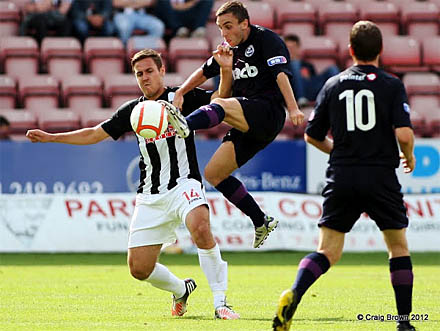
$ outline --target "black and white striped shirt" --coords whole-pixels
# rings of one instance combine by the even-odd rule
[[[140,151],[140,183],[137,193],[157,194],[166,192],[174,187],[181,181],[188,178],[193,178],[201,182],[201,177],[198,166],[194,140],[194,133],[192,132],[187,138],[183,139],[177,136],[175,131],[170,125],[166,132],[157,138],[151,139],[147,139],[137,136],[138,143]],[[125,133],[133,131],[130,122],[130,116],[133,109],[139,102],[147,100],[144,96],[139,98],[129,101],[120,106],[111,118],[102,124],[102,128],[115,140],[119,139]],[[185,94],[182,112],[185,116],[201,106],[209,103],[211,98],[212,92],[197,88]],[[174,98],[174,93],[178,88],[166,88],[165,92],[157,99],[172,102]]]

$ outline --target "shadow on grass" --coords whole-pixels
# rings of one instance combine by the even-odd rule
[[[17,265],[122,265],[126,265],[126,253],[117,253],[85,254],[81,253],[71,254],[62,253],[58,254],[44,254],[4,253],[0,255],[0,266]],[[279,251],[263,252],[222,252],[223,259],[228,261],[229,265],[280,265],[284,266],[289,265],[296,266],[302,258],[311,252],[285,251]],[[374,253],[345,253],[337,265],[379,265],[388,266],[388,257],[386,252],[376,252]],[[167,265],[199,265],[197,254],[162,254],[160,258],[161,262]],[[440,265],[440,254],[437,252],[412,253],[412,260],[414,265]]]

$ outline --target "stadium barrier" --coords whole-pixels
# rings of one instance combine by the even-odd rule
[[[135,198],[133,193],[65,195],[48,194],[22,195],[0,194],[0,252],[126,252],[128,229]],[[318,239],[317,223],[322,213],[322,197],[315,195],[272,192],[254,193],[257,200],[267,212],[280,220],[279,228],[273,232],[265,243],[259,250],[315,250]],[[249,219],[216,192],[207,192],[207,198],[210,206],[212,230],[221,249],[227,251],[252,251],[253,227]],[[413,195],[405,196],[410,223],[407,233],[411,251],[440,251],[438,240],[440,236],[440,196],[435,194]],[[375,224],[364,214],[346,238],[345,251],[386,251],[382,236]],[[186,252],[195,252],[195,248],[184,225],[177,229],[179,248]]]

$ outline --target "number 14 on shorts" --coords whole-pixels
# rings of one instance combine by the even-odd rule
[[[181,194],[186,198],[186,200],[190,203],[191,203],[195,201],[200,200],[201,198],[199,193],[193,189],[189,190],[191,191],[186,191]]]

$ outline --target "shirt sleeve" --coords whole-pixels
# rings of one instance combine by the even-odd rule
[[[203,71],[203,75],[208,79],[219,75],[220,73],[220,67],[219,65],[213,57],[211,56],[203,65],[202,67]]]
[[[130,117],[132,110],[138,102],[137,98],[136,100],[132,100],[127,102],[120,106],[110,119],[104,122],[101,126],[105,132],[111,136],[115,140],[119,139],[123,135],[128,132],[133,131],[130,121]]]
[[[199,88],[196,88],[185,94],[182,112],[183,115],[186,116],[193,112],[195,110],[204,105],[206,105],[210,103],[211,97],[214,91],[210,91]]]
[[[397,90],[393,105],[392,116],[392,122],[395,128],[402,127],[411,127],[410,114],[410,107],[408,103],[408,98],[403,84],[400,80],[396,79],[398,83]]]
[[[325,138],[330,127],[330,123],[328,105],[327,95],[328,93],[326,88],[323,88],[318,94],[315,107],[308,121],[305,133],[309,136],[319,141],[323,141]]]
[[[278,35],[271,31],[265,29],[263,36],[263,56],[266,63],[275,78],[277,77],[280,72],[284,72],[290,77],[292,77],[292,72],[290,66],[290,56],[287,47],[282,39]]]

